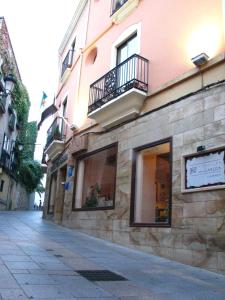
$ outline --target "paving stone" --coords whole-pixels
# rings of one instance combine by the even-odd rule
[[[56,284],[56,281],[48,275],[42,275],[44,274],[39,275],[35,274],[14,274],[14,277],[19,284],[21,285],[25,284],[32,285],[41,285],[45,284],[49,285],[52,284]]]
[[[30,273],[29,270],[24,269],[20,270],[21,269],[17,269],[13,270],[15,269],[10,269],[10,272],[13,274],[25,274]]]
[[[64,287],[62,287],[55,285],[21,285],[21,286],[30,299],[31,297],[40,299],[47,298],[60,298],[73,297],[73,295],[67,289],[66,291]]]
[[[0,299],[7,300],[24,300],[29,299],[24,293],[22,289],[0,289],[0,297],[1,297]]]
[[[1,278],[0,276],[0,289],[12,289],[19,288],[19,286],[15,280],[12,275],[8,274],[10,275],[2,275],[0,271]]]
[[[1,255],[1,259],[6,262],[21,262],[32,261],[31,257],[23,255]]]
[[[5,262],[6,266],[10,269],[15,269],[13,270],[18,269],[40,269],[40,265],[39,267],[36,263],[27,261],[23,262],[25,261],[12,261],[8,262],[9,261]]]
[[[148,296],[150,295],[150,291],[134,285],[130,282],[97,282],[96,284],[103,288],[104,289],[110,292],[112,295],[120,297],[125,296],[137,296],[139,297],[144,296]]]

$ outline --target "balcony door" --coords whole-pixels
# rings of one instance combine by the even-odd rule
[[[128,39],[117,48],[117,53],[116,68],[115,68],[106,74],[105,78],[104,91],[104,95],[114,98],[119,94],[123,93],[126,90],[124,86],[135,78],[136,69],[135,64],[135,58],[127,61],[126,60],[134,54],[138,52],[137,45],[138,47],[137,36],[137,32]]]
[[[135,33],[136,34],[132,36],[121,45],[117,48],[117,67],[118,65],[117,72],[117,87],[121,87],[130,81],[135,78],[135,69],[136,71],[135,64],[135,59],[127,60],[129,61],[125,62],[128,58],[137,53],[138,49],[137,48],[138,41],[137,43],[137,34]]]

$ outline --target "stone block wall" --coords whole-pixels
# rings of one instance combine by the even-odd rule
[[[143,116],[122,126],[100,135],[90,134],[88,142],[88,152],[92,151],[118,141],[118,155],[116,185],[115,209],[100,211],[72,211],[73,187],[73,177],[67,179],[71,184],[71,188],[65,192],[63,216],[62,224],[72,228],[78,228],[86,233],[118,243],[139,249],[185,263],[225,274],[225,189],[187,193],[181,193],[181,165],[183,156],[196,152],[197,146],[204,145],[208,149],[225,146],[225,86],[221,85],[191,96],[168,106]],[[140,227],[130,227],[130,211],[132,164],[133,148],[153,142],[172,136],[173,145],[172,150],[173,154],[172,177],[172,228]],[[74,164],[77,157],[74,157]]]

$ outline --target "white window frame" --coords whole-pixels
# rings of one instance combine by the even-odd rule
[[[117,58],[117,48],[127,40],[133,35],[136,33],[137,33],[137,53],[135,54],[140,54],[141,50],[141,23],[136,23],[138,24],[133,24],[120,34],[120,36],[116,39],[112,45],[111,50],[111,63],[110,68],[112,69],[116,66]]]

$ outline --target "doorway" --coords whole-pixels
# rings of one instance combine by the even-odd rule
[[[59,171],[59,183],[58,196],[57,215],[55,215],[55,221],[61,223],[63,218],[64,205],[65,191],[65,185],[67,174],[67,166],[63,166]]]

